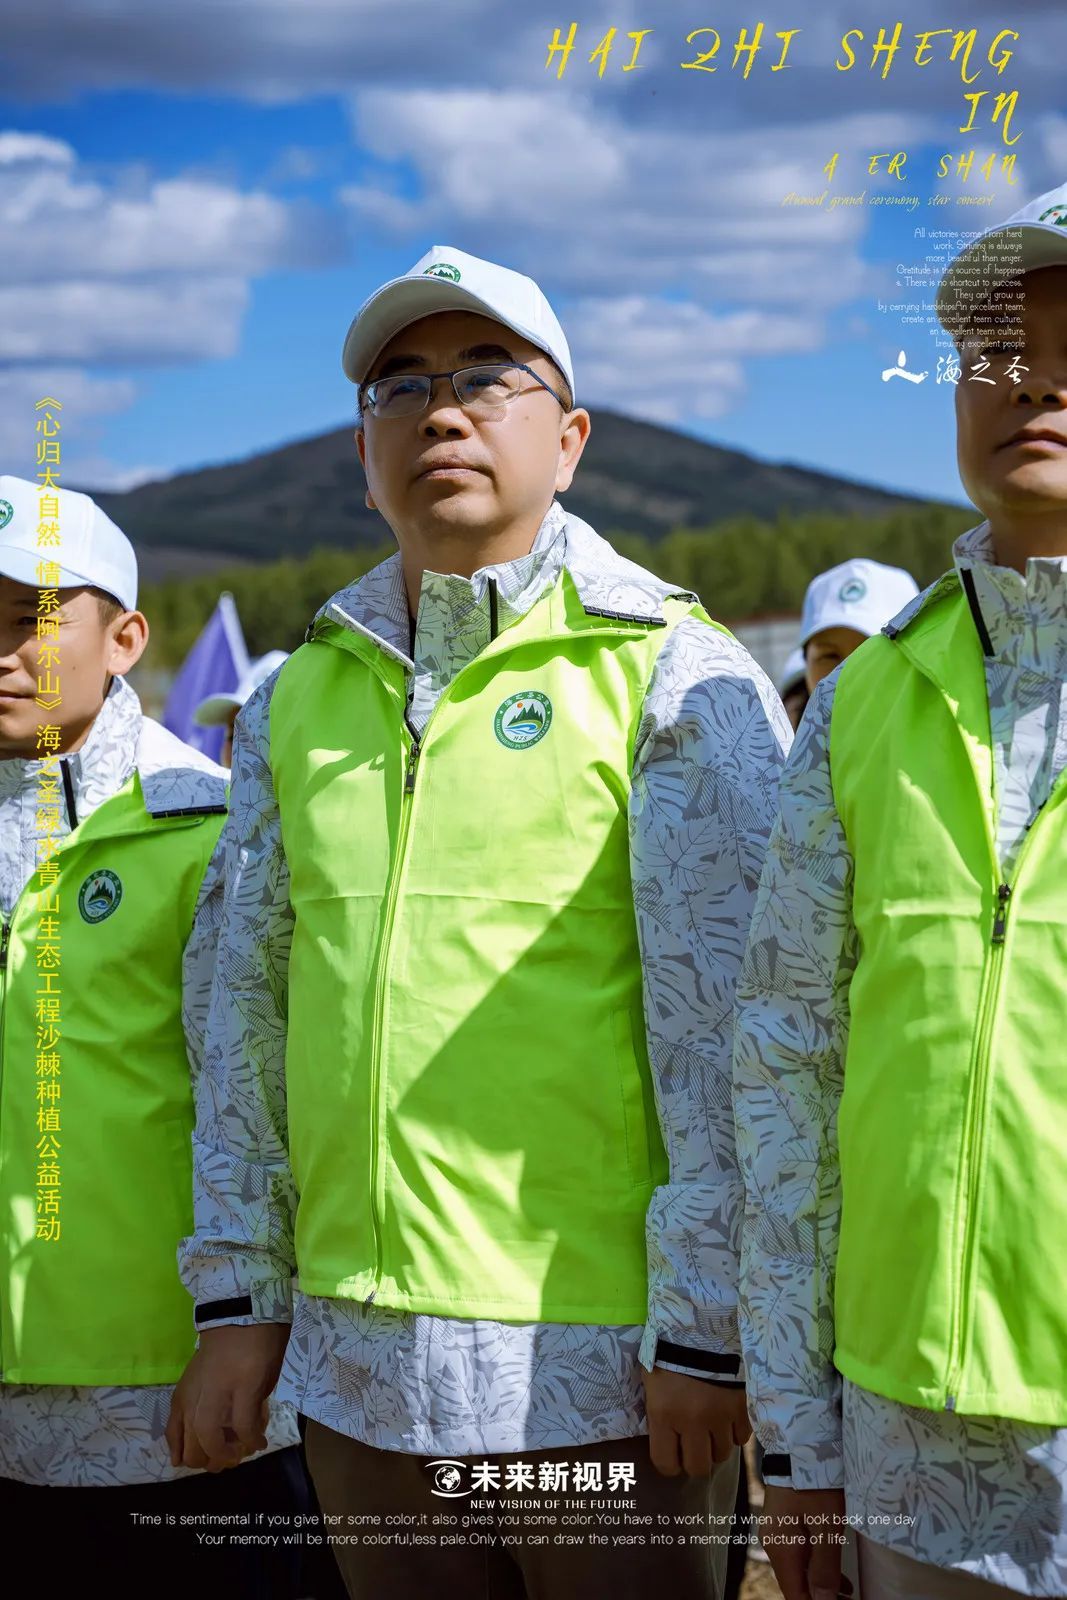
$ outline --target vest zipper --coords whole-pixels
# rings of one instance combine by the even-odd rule
[[[404,791],[409,796],[414,793],[416,767],[420,751],[420,741],[412,735],[412,738],[406,768]]]
[[[950,1362],[944,1410],[955,1411],[962,1376],[964,1348],[969,1328],[978,1236],[976,1217],[982,1169],[981,1142],[985,1129],[990,1051],[993,1029],[999,1007],[1005,938],[1010,902],[1032,837],[1043,812],[1060,782],[1059,778],[1025,834],[1012,875],[1003,875],[996,891],[996,903],[979,1004],[979,1023],[973,1056],[969,1100],[967,1109],[965,1157],[968,1163],[966,1209],[959,1292],[950,1350]]]
[[[1003,945],[1010,899],[1012,892],[1012,886],[1003,881],[997,888],[998,904],[991,936],[991,942],[995,945]]]
[[[363,1303],[368,1306],[375,1300],[382,1270],[381,1227],[380,1219],[384,1206],[379,1194],[381,1122],[380,1089],[384,998],[396,906],[405,858],[420,741],[409,729],[405,720],[405,730],[409,743],[401,801],[400,823],[395,857],[387,893],[381,949],[376,977],[372,1035],[371,1130],[371,1203],[370,1210],[375,1252],[375,1284]]]
[[[3,1060],[3,1021],[6,999],[7,967],[7,954],[11,929],[11,920],[5,916],[2,920],[2,930],[0,930],[0,1082],[2,1082]],[[2,1345],[0,1345],[0,1382],[2,1382],[4,1366]]]
[[[404,865],[418,762],[426,736],[442,702],[448,699],[462,675],[484,661],[487,652],[483,652],[459,669],[437,698],[420,735],[413,733],[404,715],[403,727],[408,743],[397,846],[386,897],[381,948],[375,980],[375,994],[372,1030],[371,1119],[371,1219],[375,1253],[375,1285],[362,1303],[368,1307],[374,1302],[381,1279],[382,1261],[379,1186],[380,1085],[384,995],[399,887]],[[520,645],[549,642],[559,636],[548,632],[516,641]],[[632,637],[632,629],[608,628],[597,630],[600,635]],[[367,663],[387,685],[388,681],[374,664]],[[493,655],[508,653],[505,649],[492,650]],[[490,639],[490,650],[498,639]]]

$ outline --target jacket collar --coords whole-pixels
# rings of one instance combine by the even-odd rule
[[[139,776],[145,809],[152,816],[225,809],[227,772],[143,714],[138,696],[122,676],[115,678],[81,748],[61,757],[61,766],[66,775],[61,786],[67,810],[73,801],[74,816],[68,818],[71,827],[80,823],[125,786],[135,769]],[[42,761],[16,757],[0,762],[0,797],[27,788],[36,790]]]
[[[916,597],[882,629],[889,639],[897,639],[941,601],[963,590],[984,656],[1062,677],[1067,653],[1067,557],[1029,558],[1025,575],[997,563],[989,522],[984,522],[961,535],[953,545],[953,568]]]
[[[592,614],[662,624],[664,599],[673,596],[695,599],[691,592],[667,583],[622,556],[582,520],[568,513],[554,500],[527,556],[480,568],[470,577],[424,572],[419,607],[419,626],[430,607],[445,607],[456,630],[486,620],[490,604],[496,605],[496,632],[526,614],[566,571],[573,581],[583,607]],[[410,628],[401,557],[398,553],[331,597],[316,614],[305,635],[309,640],[321,618],[369,636],[383,651],[411,670]]]
[[[182,741],[153,719],[143,716],[136,761],[146,811],[154,817],[223,812],[227,809],[228,771]]]

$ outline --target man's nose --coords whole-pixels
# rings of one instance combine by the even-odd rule
[[[1044,409],[1067,409],[1067,365],[1061,361],[1055,364],[1031,358],[1029,370],[1020,373],[1020,381],[1012,384],[1009,400],[1016,406],[1035,406]]]
[[[458,402],[450,378],[442,377],[434,380],[429,400],[420,420],[419,432],[423,437],[468,436],[472,430],[471,419]]]

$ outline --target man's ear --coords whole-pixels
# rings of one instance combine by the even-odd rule
[[[146,617],[140,611],[132,610],[119,617],[110,626],[112,630],[107,653],[106,668],[112,675],[123,676],[138,662],[146,647],[149,637],[149,627]]]
[[[575,471],[588,439],[591,427],[591,421],[588,411],[578,407],[565,417],[560,439],[560,450],[555,488],[556,492],[563,492],[570,487]]]

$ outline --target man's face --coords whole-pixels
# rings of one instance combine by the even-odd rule
[[[124,643],[123,616],[105,626],[96,595],[84,587],[59,590],[58,638],[38,641],[38,589],[6,577],[0,577],[0,758],[41,756],[44,752],[37,749],[37,724],[50,723],[64,730],[60,749],[74,749],[102,706],[109,673],[128,670],[144,647]],[[36,705],[38,675],[44,676],[49,668],[37,665],[40,645],[47,642],[58,647],[58,665],[51,668],[53,678],[58,677],[61,704],[52,710]],[[143,619],[139,613],[125,613],[128,617]]]
[[[957,442],[960,477],[971,500],[992,523],[1036,512],[1067,511],[1067,266],[1052,266],[1023,276],[1022,348],[1019,348],[1018,317],[991,307],[992,330],[966,338],[961,345],[961,376],[956,388]],[[988,369],[975,375],[971,367],[988,362]],[[1013,362],[1020,381],[1014,382],[1009,370]]]
[[[569,486],[589,429],[585,411],[566,412],[558,401],[525,373],[517,397],[490,414],[474,415],[459,405],[448,379],[438,381],[424,411],[395,418],[378,418],[367,412],[356,440],[368,481],[368,503],[378,509],[399,539],[407,532],[425,537],[494,534],[525,522],[537,529],[555,494]],[[528,365],[556,391],[564,394],[563,380],[551,361],[534,346],[491,318],[473,313],[449,311],[425,317],[401,331],[379,352],[366,381],[398,374],[447,372],[483,363],[514,361]]]
[[[241,708],[235,705],[227,714],[227,720],[224,726],[223,738],[221,743],[219,761],[221,765],[228,767],[232,766],[234,732],[237,715]]]
[[[810,697],[810,693],[806,681],[801,681],[787,691],[783,697],[783,704],[792,729],[796,732]]]
[[[863,642],[867,636],[857,630],[841,626],[835,626],[818,631],[805,644],[805,662],[807,685],[809,693]]]

